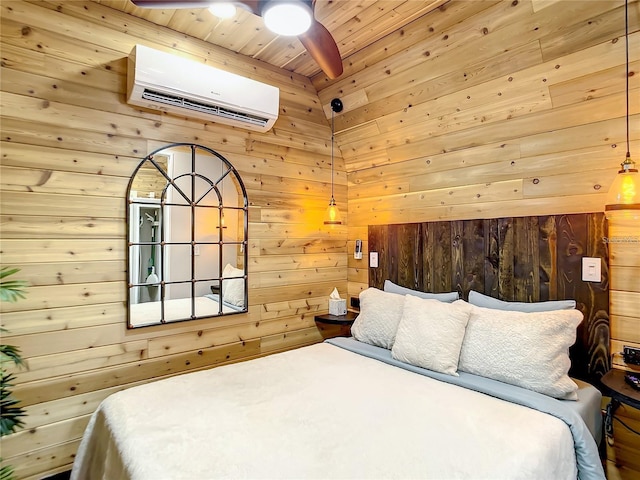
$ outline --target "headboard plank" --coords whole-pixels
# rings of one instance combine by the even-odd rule
[[[398,247],[397,275],[398,281],[404,285],[410,285],[410,288],[415,289],[420,288],[418,281],[421,277],[421,272],[418,267],[421,263],[420,224],[404,224],[402,225],[394,225],[393,228],[396,232],[395,237]]]
[[[465,280],[464,259],[465,253],[463,237],[464,237],[464,226],[462,221],[452,221],[451,224],[452,247],[451,266],[452,282],[453,290],[464,291],[465,287]]]
[[[466,300],[471,289],[502,300],[530,302],[567,299],[575,299],[585,318],[578,330],[577,344],[572,348],[573,375],[595,382],[609,369],[608,342],[608,250],[602,238],[607,236],[604,214],[597,213],[568,215],[429,222],[409,224],[369,226],[369,251],[377,251],[379,255],[379,268],[369,268],[369,285],[382,289],[385,278],[412,289],[438,293],[456,290]],[[583,282],[581,276],[583,255],[603,258],[603,279],[601,283]]]
[[[484,291],[485,285],[484,250],[484,233],[485,221],[481,220],[475,220],[463,223],[463,253],[464,251],[463,260],[464,290],[468,290]]]
[[[424,284],[425,290],[428,288],[437,293],[452,291],[452,276],[451,272],[452,256],[451,227],[451,222],[436,222],[423,224],[423,228],[430,228],[433,232],[433,236],[434,245],[433,256],[431,260],[433,265],[433,275],[431,284]]]
[[[513,300],[515,291],[513,282],[514,276],[514,267],[513,263],[514,251],[514,227],[512,218],[499,219],[499,239],[498,262],[498,298],[506,300]]]
[[[538,241],[539,247],[539,253],[540,301],[547,301],[553,298],[557,298],[557,241],[555,216],[547,216],[545,217],[539,217],[539,237]]]
[[[484,276],[485,274],[484,291],[486,294],[494,297],[498,297],[499,287],[499,244],[498,221],[497,219],[484,220],[485,225],[484,232]]]
[[[382,288],[381,286],[386,278],[388,278],[389,273],[386,267],[387,253],[386,245],[388,241],[388,236],[387,232],[389,227],[384,225],[368,226],[368,242],[373,242],[376,246],[376,250],[379,254],[379,264],[378,268],[369,268],[369,285],[381,285],[377,288]]]

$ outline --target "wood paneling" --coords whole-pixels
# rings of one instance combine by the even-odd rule
[[[204,9],[167,9],[157,10],[140,8],[125,0],[98,0],[101,4],[109,6],[199,39],[294,72],[308,76],[318,73],[320,69],[295,37],[279,36],[265,28],[263,19],[241,8],[237,9],[236,15],[229,19],[219,19]],[[447,0],[414,1],[410,0],[320,0],[314,3],[314,16],[329,30],[336,41],[342,58],[348,57],[365,46],[393,32],[428,12],[444,4]]]
[[[605,196],[624,153],[624,55],[622,1],[520,0],[450,1],[427,15],[432,2],[392,1],[318,1],[319,17],[340,37],[346,72],[334,81],[319,73],[310,79],[249,57],[255,56],[307,75],[318,70],[295,41],[266,36],[251,16],[209,28],[206,12],[191,14],[139,9],[124,0],[62,2],[50,1],[2,1],[1,149],[2,263],[19,267],[33,286],[27,301],[3,306],[2,325],[11,330],[8,338],[28,349],[30,370],[19,372],[17,393],[24,394],[33,416],[28,428],[39,430],[37,447],[27,431],[1,440],[20,476],[34,479],[69,467],[77,444],[79,426],[90,411],[80,401],[90,394],[92,406],[117,388],[225,362],[249,358],[319,341],[321,337],[309,318],[327,309],[327,296],[335,285],[344,296],[355,296],[367,286],[367,226],[431,222],[436,227],[397,233],[405,267],[416,258],[424,276],[407,268],[403,280],[415,285],[426,281],[439,291],[483,285],[489,294],[527,295],[538,290],[545,299],[576,290],[574,258],[538,248],[519,217],[537,217],[538,243],[569,246],[585,232],[598,231],[593,224],[560,223],[552,216],[602,211]],[[133,333],[125,330],[124,264],[126,228],[123,196],[129,176],[142,156],[168,142],[197,142],[219,150],[238,168],[247,186],[250,204],[249,247],[249,313],[231,319],[201,320]],[[126,58],[135,43],[172,52],[280,87],[280,118],[273,130],[264,134],[133,108],[125,103]],[[631,245],[619,245],[611,255],[613,293],[611,307],[613,334],[637,343],[634,307],[638,290],[622,287],[640,265]],[[640,145],[640,1],[630,0],[630,132],[633,151]],[[329,101],[341,97],[346,109],[336,117],[335,193],[348,224],[328,230],[321,223],[331,189]],[[542,274],[510,282],[510,274],[537,262]],[[585,252],[605,258],[593,236],[580,245]],[[479,238],[485,239],[483,257],[466,258],[464,252],[478,247]],[[363,260],[351,256],[355,239],[365,240]],[[426,250],[415,252],[403,238],[421,238]],[[573,275],[561,280],[553,266],[562,261]],[[215,347],[199,350],[197,331]],[[516,260],[508,265],[497,262],[504,254]],[[592,333],[599,338],[604,332],[596,321]],[[198,39],[174,30],[191,28]],[[35,414],[49,407],[55,415]],[[163,346],[177,352],[162,356]],[[149,358],[150,343],[158,357]],[[456,275],[445,270],[454,263]]]
[[[624,141],[624,41],[624,13],[621,2],[555,2],[552,8],[533,8],[532,1],[485,3],[477,10],[464,8],[468,2],[453,2],[404,28],[403,35],[421,31],[423,37],[406,46],[403,55],[387,56],[379,52],[394,51],[399,38],[386,38],[357,53],[345,75],[327,85],[318,82],[323,105],[335,96],[342,97],[346,109],[336,117],[337,139],[348,169],[350,226],[411,222],[427,220],[575,213],[603,210],[605,194],[624,155],[617,146]],[[630,129],[633,151],[640,138],[639,97],[640,77],[637,73],[640,48],[639,3],[631,1],[630,6]],[[423,27],[432,23],[443,27],[432,31]],[[508,37],[509,49],[501,49]],[[459,22],[447,24],[450,16]]]
[[[36,478],[70,468],[82,431],[96,405],[112,392],[157,379],[298,347],[323,340],[313,320],[313,314],[326,312],[328,295],[335,286],[345,296],[347,291],[347,227],[327,228],[321,223],[331,192],[330,130],[311,80],[208,44],[90,1],[70,2],[2,2],[2,67],[1,86],[2,164],[0,173],[2,264],[20,267],[19,277],[30,283],[26,300],[1,304],[3,340],[21,348],[26,366],[10,370],[17,375],[15,395],[27,409],[26,428],[1,440],[2,458],[15,467],[19,478]],[[126,330],[125,193],[131,174],[145,154],[166,144],[183,141],[199,143],[219,151],[231,161],[246,182],[250,204],[249,245],[249,314],[130,331]],[[126,104],[126,57],[136,43],[171,51],[280,87],[280,117],[273,130],[264,134],[135,108]],[[346,210],[347,190],[344,163],[338,150],[335,160],[335,200]]]
[[[640,441],[637,434],[629,430],[627,426],[633,429],[637,432],[640,428],[640,411],[622,403],[616,411],[613,423],[614,433],[614,438],[607,443],[606,450],[608,462],[607,475],[608,479],[632,480],[636,480],[640,479]]]
[[[615,367],[627,370],[640,371],[637,366],[626,364],[620,353],[624,345],[640,347],[640,295],[638,278],[638,270],[640,266],[640,218],[621,218],[615,215],[608,220],[610,225],[607,245],[611,255],[612,272],[615,276],[611,283],[610,309],[611,313],[611,335],[613,358],[613,363]]]
[[[330,82],[321,74],[313,79],[325,109],[331,98],[340,97],[346,108],[335,117],[336,135],[348,171],[349,231],[368,226],[382,257],[370,284],[394,274],[400,261],[384,258],[392,243],[394,224],[430,224],[421,231],[424,247],[412,259],[422,265],[424,285],[436,292],[482,286],[488,294],[506,299],[581,297],[585,305],[602,305],[607,286],[586,291],[580,279],[580,256],[606,257],[610,244],[602,243],[604,224],[579,220],[579,214],[603,211],[606,194],[625,155],[625,76],[624,1],[579,2],[526,0],[517,2],[452,2],[352,55],[343,76]],[[639,265],[635,245],[616,244],[609,257],[611,265],[611,334],[636,340],[637,287],[629,287]],[[640,2],[629,1],[630,103],[629,129],[632,153],[640,149]],[[591,346],[583,352],[582,367],[601,374],[612,361],[606,354],[609,332],[605,306],[586,310],[590,328],[579,331],[580,340]],[[354,268],[348,271],[349,294],[354,297],[367,286],[355,272],[355,267],[367,268],[368,244],[362,261],[353,261]],[[480,236],[485,238],[483,258],[466,258],[460,253],[474,246]],[[525,217],[538,219],[536,236],[527,234],[536,226],[526,224]],[[402,280],[420,286],[409,270]],[[536,265],[540,274],[522,275]],[[407,256],[411,250],[403,247],[399,255]],[[559,277],[558,264],[566,274]]]

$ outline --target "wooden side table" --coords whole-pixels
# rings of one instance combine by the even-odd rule
[[[607,436],[613,436],[613,426],[612,422],[615,411],[621,404],[625,404],[640,410],[640,391],[633,389],[624,379],[626,372],[618,369],[612,369],[602,377],[601,381],[608,389],[612,400],[606,410],[605,425]]]
[[[320,331],[324,339],[340,336],[351,336],[351,326],[355,320],[358,314],[351,311],[347,311],[346,315],[339,316],[327,314],[316,315],[315,318],[316,325]]]

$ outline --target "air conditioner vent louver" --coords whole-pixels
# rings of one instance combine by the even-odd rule
[[[163,93],[145,89],[142,95],[143,99],[172,106],[191,110],[232,120],[237,120],[246,123],[263,127],[267,125],[268,119],[227,109],[214,105],[210,105],[192,100],[182,97],[169,95]]]
[[[266,132],[274,126],[279,114],[279,88],[180,56],[160,51],[141,45],[135,45],[128,59],[127,84],[127,103],[149,109],[157,110],[184,117],[197,118],[219,124],[224,124],[260,132]]]

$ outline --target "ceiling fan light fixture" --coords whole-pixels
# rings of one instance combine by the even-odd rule
[[[262,14],[266,27],[273,32],[279,35],[286,36],[296,36],[305,32],[310,28],[314,14],[308,4],[301,1],[280,1],[274,0],[269,2],[263,7]]]
[[[236,13],[236,8],[234,4],[226,2],[217,2],[212,4],[208,8],[209,12],[215,16],[221,19],[228,19],[233,17]]]

